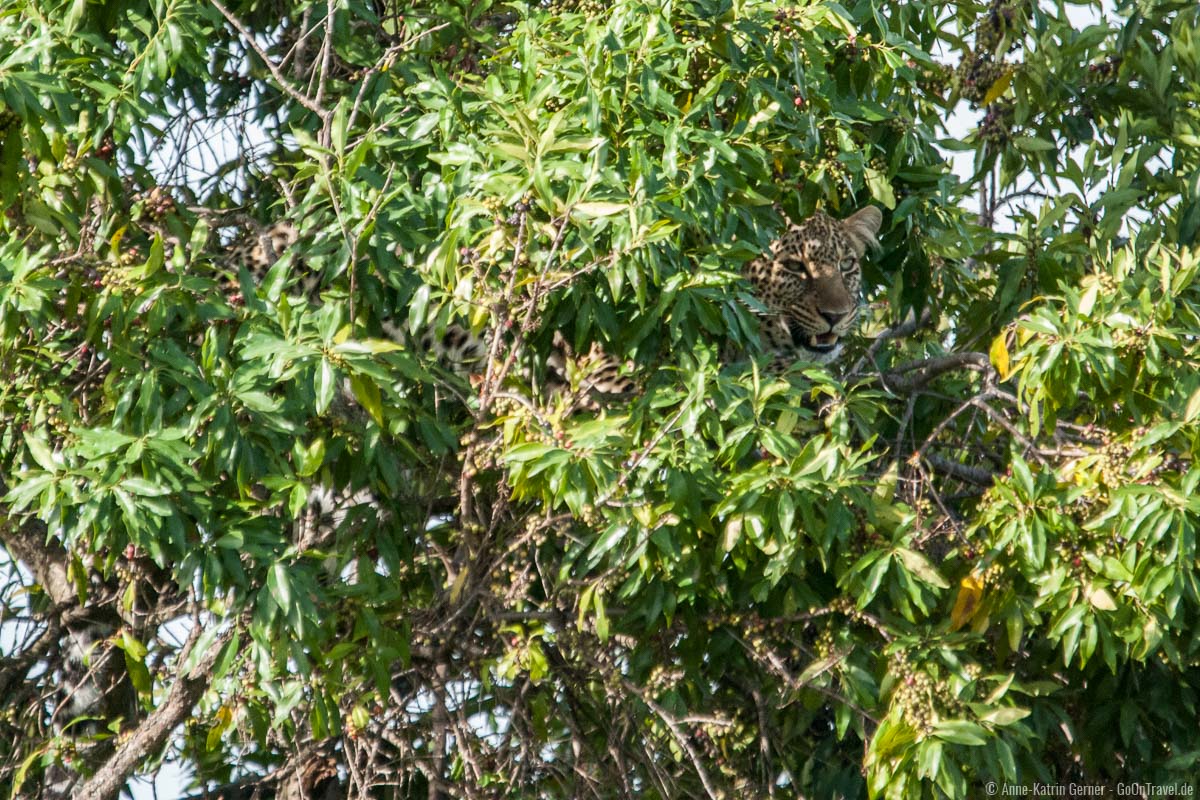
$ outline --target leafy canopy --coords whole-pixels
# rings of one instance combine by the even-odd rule
[[[270,791],[408,797],[976,796],[986,783],[1194,781],[1200,611],[1196,574],[1200,183],[1200,13],[1193,2],[1021,2],[792,4],[763,2],[338,3],[17,0],[0,15],[0,540],[5,548],[0,789],[52,797],[56,770],[107,798],[130,778],[178,761],[200,787],[262,779]],[[842,217],[869,202],[886,211],[880,249],[866,263],[863,329],[837,365],[775,368],[759,354],[757,308],[739,271],[787,225],[820,208]],[[64,634],[93,621],[131,703],[108,691],[81,720],[67,713]],[[543,392],[556,332],[578,356],[597,343],[640,383],[635,397],[589,407],[584,366],[567,368],[576,391]],[[454,322],[484,336],[490,359],[472,381],[434,362],[413,342]],[[230,241],[286,217],[301,234],[260,283],[226,255]],[[324,283],[317,303],[293,286],[310,272]],[[969,179],[951,172],[947,152],[974,159]],[[349,508],[315,520],[314,505],[333,496]],[[1083,7],[1099,19],[1079,29],[1066,12]],[[946,131],[950,117],[973,126],[961,139]]]

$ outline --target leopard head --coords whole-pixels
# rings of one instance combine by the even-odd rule
[[[869,246],[874,245],[882,220],[881,211],[868,205],[843,221],[819,212],[794,225],[773,243],[768,253],[747,265],[745,272],[755,296],[769,310],[762,327],[765,345],[778,356],[791,360],[801,359],[826,363],[836,358],[844,336],[851,332],[857,319],[861,284],[860,261]]]

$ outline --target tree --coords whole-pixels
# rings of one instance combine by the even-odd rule
[[[975,797],[986,784],[1195,782],[1200,605],[1196,577],[1200,180],[1200,12],[1193,2],[1124,2],[1093,25],[1073,29],[1064,2],[783,4],[748,2],[342,3],[17,0],[0,16],[0,200],[0,541],[7,556],[0,622],[0,785],[10,796],[107,798],[171,760],[191,770],[193,795],[232,797]],[[868,264],[862,329],[838,364],[775,367],[760,355],[754,303],[739,272],[785,225],[821,207],[840,217],[868,202],[886,210],[880,250]],[[568,367],[577,391],[542,392],[556,332],[579,355],[598,343],[640,383],[635,397],[595,407],[578,388],[587,359]],[[468,381],[411,343],[453,322],[482,333],[490,349],[485,371]],[[227,255],[230,242],[290,219],[301,234],[259,284]],[[975,155],[969,181],[950,172],[947,149]],[[961,142],[943,127],[954,114],[977,123]],[[320,276],[320,299],[296,289],[298,275]]]

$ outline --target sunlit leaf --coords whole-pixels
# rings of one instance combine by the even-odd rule
[[[951,614],[951,630],[957,631],[973,619],[980,609],[984,586],[980,578],[973,574],[965,577],[960,581],[960,585]]]

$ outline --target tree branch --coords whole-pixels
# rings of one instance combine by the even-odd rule
[[[961,463],[932,453],[924,454],[923,458],[934,470],[982,487],[990,487],[994,481],[995,473],[989,470]]]
[[[97,798],[101,800],[116,798],[129,777],[148,756],[160,749],[175,728],[185,719],[211,682],[211,670],[224,644],[231,634],[227,631],[212,644],[189,673],[178,675],[164,702],[140,724],[74,796],[81,798]],[[179,657],[180,668],[185,663],[200,636],[202,629],[196,625]]]
[[[44,523],[34,518],[17,520],[8,514],[6,509],[0,508],[0,543],[7,549],[14,559],[21,562],[28,568],[55,606],[74,606],[77,602],[76,590],[67,575],[68,553],[56,540],[47,541],[47,533]],[[0,498],[8,494],[8,485],[0,478]]]
[[[703,762],[678,719],[666,709],[654,701],[649,695],[630,681],[621,681],[628,691],[640,698],[642,702],[662,720],[680,747],[687,755],[708,797],[712,800],[725,796],[723,792],[719,791],[704,767]]]
[[[874,359],[880,349],[890,340],[901,338],[911,335],[921,328],[929,324],[932,318],[930,307],[926,306],[922,311],[919,318],[910,314],[905,320],[885,330],[875,337],[868,349],[855,363],[847,374],[851,377],[862,374],[863,369],[868,362],[874,365]]]
[[[964,368],[983,372],[988,383],[993,383],[994,370],[987,355],[980,352],[964,352],[910,362],[883,373],[881,379],[884,387],[897,394],[922,389],[939,376],[945,373]]]

